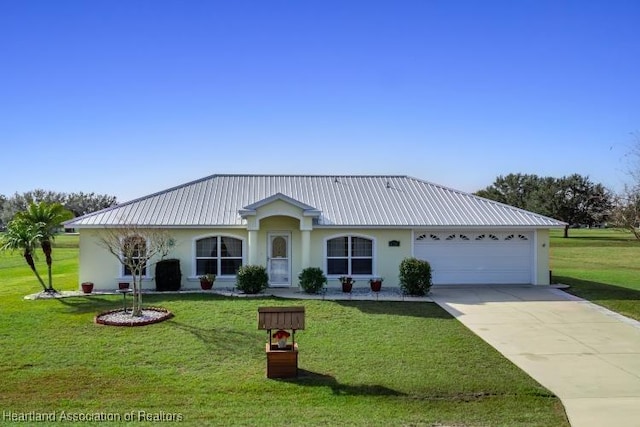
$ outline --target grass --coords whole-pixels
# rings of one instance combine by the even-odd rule
[[[563,238],[561,231],[553,231],[551,235],[551,266],[555,282],[571,285],[567,291],[629,317],[640,320],[640,265],[638,261],[640,253],[640,242],[629,233],[617,230],[579,229],[570,231],[569,238]]]
[[[40,289],[19,255],[0,254],[0,376],[0,407],[5,413],[54,413],[59,423],[64,412],[65,416],[104,413],[121,419],[117,423],[78,422],[73,425],[123,425],[132,414],[132,425],[154,425],[153,417],[166,418],[179,413],[182,425],[339,425],[568,426],[560,401],[436,305],[423,303],[294,301],[270,298],[235,299],[206,294],[145,296],[145,304],[161,306],[174,311],[174,319],[142,328],[120,328],[95,325],[91,318],[100,311],[119,307],[119,296],[86,296],[57,300],[24,301],[23,296]],[[290,380],[270,380],[265,377],[264,331],[257,330],[257,310],[258,306],[305,304],[308,328],[299,334],[301,377]],[[77,288],[77,240],[72,236],[60,236],[54,251],[54,285],[62,291]]]

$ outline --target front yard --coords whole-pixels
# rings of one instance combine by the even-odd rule
[[[155,295],[145,297],[145,303],[170,309],[176,318],[155,325],[139,328],[123,328],[94,325],[91,318],[100,311],[120,307],[120,296],[95,296],[52,300],[24,301],[22,297],[39,289],[19,255],[0,254],[0,338],[0,368],[3,380],[0,384],[0,406],[5,414],[23,416],[51,413],[57,422],[93,418],[97,421],[79,421],[74,425],[109,425],[97,420],[112,418],[114,424],[154,425],[159,421],[184,425],[343,425],[568,426],[560,401],[437,306],[429,303],[294,301],[271,298],[251,299],[232,299],[209,294]],[[305,305],[308,328],[298,333],[301,375],[297,380],[270,380],[265,377],[264,331],[257,330],[257,309],[261,305]],[[54,286],[69,291],[77,286],[77,249],[72,236],[61,236],[54,251]]]

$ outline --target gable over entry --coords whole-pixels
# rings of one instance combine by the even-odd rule
[[[248,264],[259,264],[264,260],[259,259],[259,250],[258,233],[261,228],[261,221],[266,218],[280,216],[290,217],[299,220],[300,242],[300,265],[304,268],[311,266],[311,232],[313,228],[313,220],[321,215],[321,211],[281,193],[278,193],[242,208],[237,212],[247,223],[247,228],[249,249]],[[272,245],[290,245],[286,235],[269,237],[268,258],[272,255]]]

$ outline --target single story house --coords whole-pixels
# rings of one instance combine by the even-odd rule
[[[264,265],[267,269],[271,287],[297,287],[299,273],[306,267],[320,267],[328,277],[330,286],[339,286],[338,276],[351,275],[361,286],[374,276],[384,277],[386,286],[398,286],[399,265],[404,258],[413,256],[431,262],[434,285],[467,284],[549,284],[549,229],[564,227],[565,223],[557,220],[422,180],[407,176],[216,175],[207,177],[67,221],[65,227],[78,229],[80,237],[79,282],[93,281],[97,290],[110,290],[129,277],[117,259],[98,244],[101,232],[108,228],[134,226],[138,229],[161,228],[168,230],[176,243],[168,257],[179,260],[182,274],[181,289],[199,288],[199,276],[209,272],[217,275],[216,286],[233,286],[237,269],[242,265]],[[143,288],[154,289],[153,267],[146,272]]]

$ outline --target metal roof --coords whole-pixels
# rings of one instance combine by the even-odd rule
[[[140,226],[197,227],[243,226],[247,222],[239,215],[275,199],[284,200],[313,210],[319,214],[314,220],[315,226],[395,227],[446,227],[450,226],[477,227],[560,227],[566,224],[557,220],[422,180],[406,176],[274,175],[213,175],[65,222],[66,226],[76,228],[114,226],[129,224]]]

